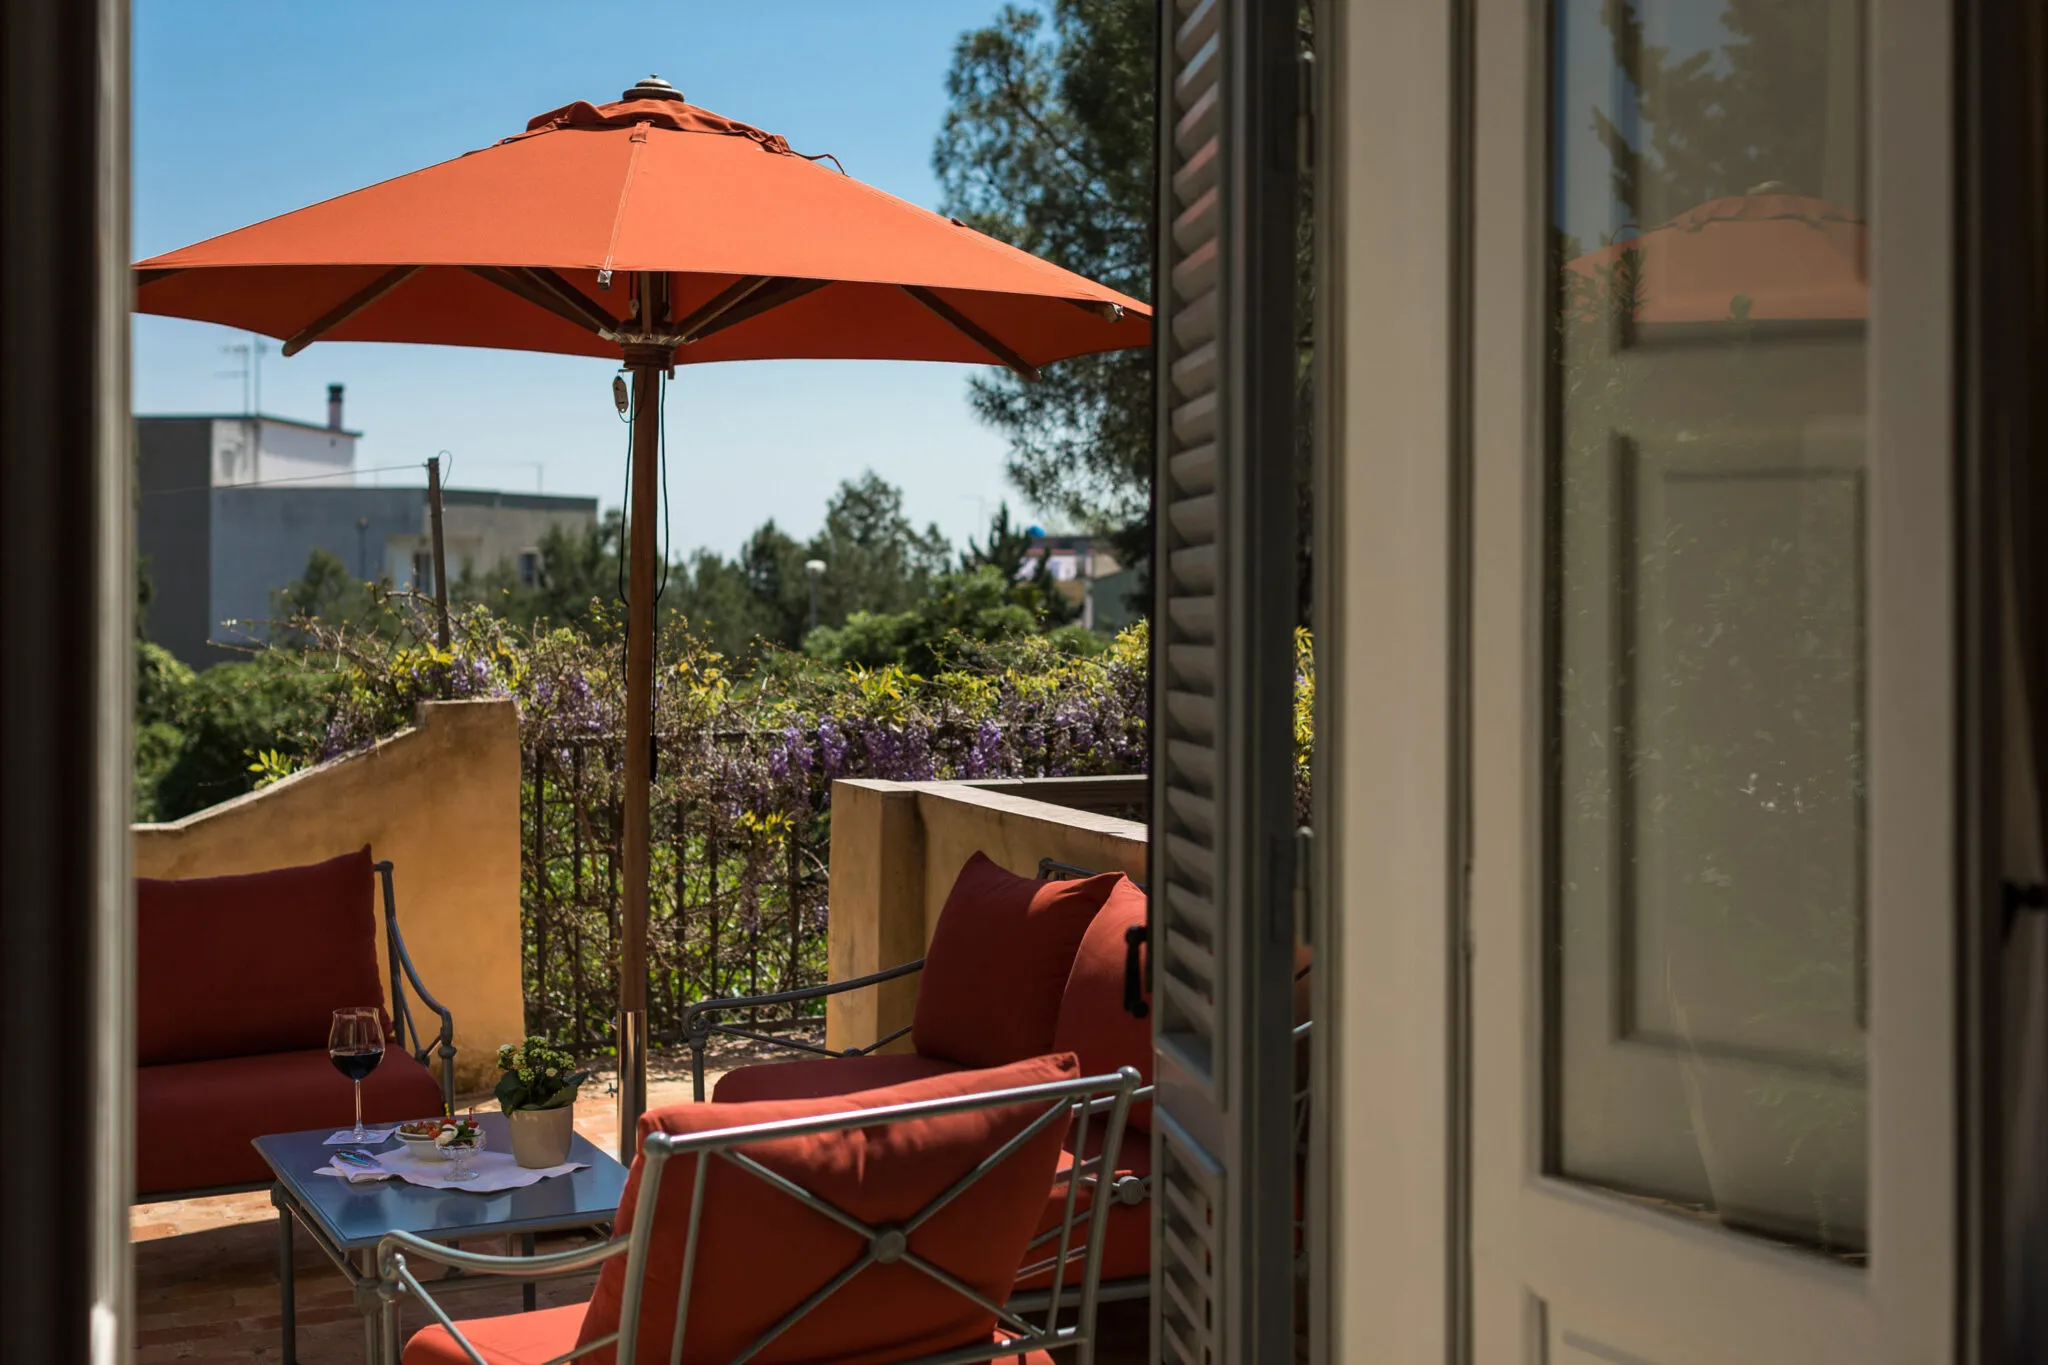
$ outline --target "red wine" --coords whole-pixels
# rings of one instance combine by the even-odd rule
[[[337,1070],[351,1081],[362,1081],[381,1063],[382,1049],[360,1049],[356,1050],[330,1052],[330,1058]]]

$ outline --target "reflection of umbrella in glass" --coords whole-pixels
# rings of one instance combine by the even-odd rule
[[[287,356],[318,340],[403,341],[620,357],[633,374],[620,1031],[622,1147],[630,1153],[643,1100],[659,377],[677,364],[767,358],[888,358],[1003,364],[1027,376],[1056,359],[1148,344],[1148,310],[1137,301],[872,188],[791,150],[783,139],[689,104],[668,84],[650,77],[604,107],[579,101],[531,120],[526,131],[472,153],[144,261],[136,269],[138,311],[218,322],[284,339]]]
[[[1804,196],[1764,193],[1709,200],[1661,226],[1570,261],[1564,269],[1592,281],[1619,264],[1627,253],[1637,253],[1637,307],[1633,321],[1640,324],[1725,322],[1738,313],[1757,321],[1828,321],[1865,319],[1868,309],[1868,226],[1854,211]]]

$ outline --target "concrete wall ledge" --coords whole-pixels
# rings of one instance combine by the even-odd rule
[[[1148,828],[1140,822],[1079,807],[1128,801],[1131,779],[1106,778],[1100,804],[1074,788],[1087,779],[1059,779],[1062,805],[972,783],[845,780],[834,783],[830,859],[829,970],[834,982],[881,970],[922,956],[958,871],[977,850],[1019,875],[1034,876],[1043,857],[1094,871],[1120,870],[1143,880],[1147,862]],[[827,999],[827,1040],[833,1049],[862,1046],[910,1024],[915,1008],[917,977]],[[907,1037],[886,1050],[909,1051]]]
[[[134,869],[137,877],[182,878],[237,874],[317,861],[369,845],[375,858],[392,860],[399,925],[425,986],[455,1015],[458,1092],[486,1091],[495,1081],[495,1049],[524,1035],[520,901],[520,749],[516,708],[509,699],[425,703],[414,725],[365,749],[316,765],[271,785],[170,823],[133,826]],[[389,983],[378,892],[380,980]],[[415,1004],[415,1016],[429,1035],[438,1025]]]

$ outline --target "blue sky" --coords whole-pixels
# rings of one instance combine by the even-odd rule
[[[835,153],[853,176],[930,207],[939,197],[929,155],[945,106],[943,83],[956,37],[993,16],[1000,0],[752,0],[741,3],[556,3],[357,0],[346,6],[226,0],[135,0],[134,255],[144,257],[461,153],[522,129],[528,117],[581,97],[601,102],[655,71],[703,106],[784,134],[799,151]],[[1002,436],[978,423],[966,402],[967,367],[873,362],[776,362],[681,367],[671,388],[669,430],[671,544],[731,551],[768,516],[801,536],[816,528],[830,489],[868,466],[904,488],[909,514],[963,540],[1006,498]],[[346,383],[349,425],[363,430],[362,466],[412,465],[445,448],[454,456],[453,486],[534,489],[538,462],[546,491],[620,500],[625,442],[608,392],[613,365],[593,359],[447,348],[327,343],[284,361],[272,349],[262,367],[262,408],[279,415],[324,421],[326,384]],[[247,335],[183,320],[137,317],[134,332],[134,401],[138,413],[242,410],[241,360],[220,350]]]

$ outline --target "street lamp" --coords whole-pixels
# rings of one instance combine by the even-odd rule
[[[805,562],[804,568],[809,582],[809,629],[814,632],[818,626],[818,589],[819,583],[827,568],[824,560],[812,559]]]

